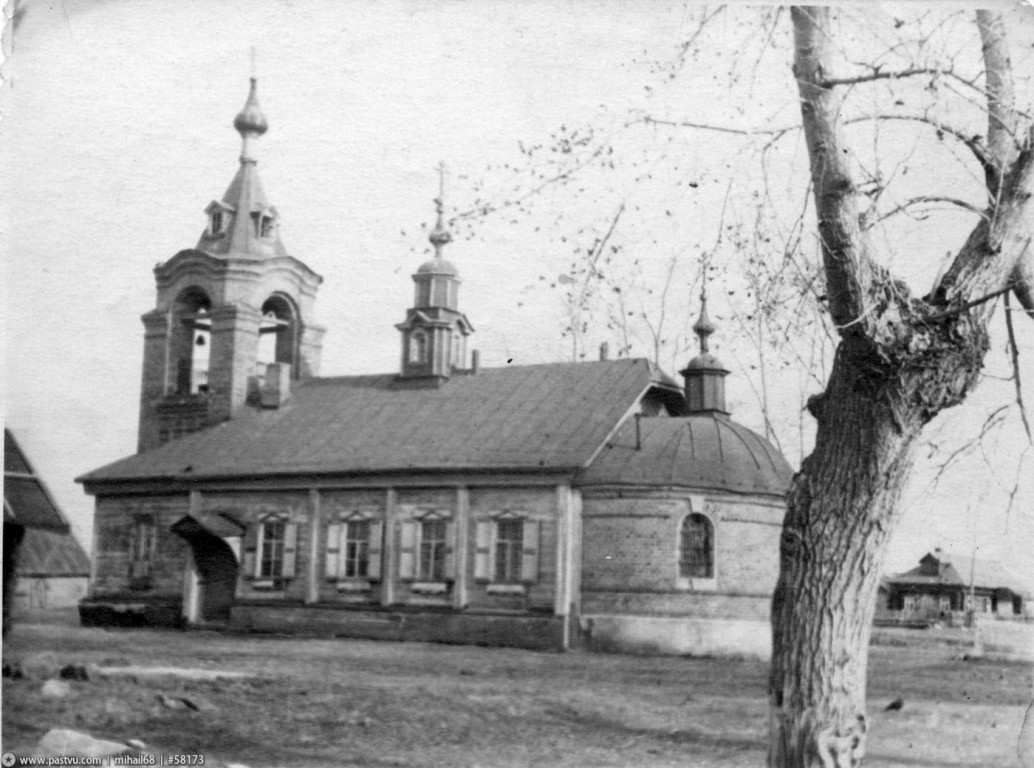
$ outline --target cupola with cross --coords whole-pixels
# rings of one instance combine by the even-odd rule
[[[269,402],[262,392],[273,385],[280,399],[288,396],[290,380],[317,375],[324,329],[313,322],[315,297],[322,278],[302,262],[288,254],[280,238],[278,212],[268,198],[258,175],[257,142],[270,126],[258,102],[256,77],[252,76],[246,103],[232,122],[242,141],[238,170],[224,194],[204,209],[208,221],[195,247],[181,251],[154,269],[157,291],[156,308],[144,316],[145,346],[138,447],[143,450],[227,419],[251,403]]]
[[[419,267],[413,277],[415,288],[414,306],[408,309],[405,321],[396,326],[402,335],[401,378],[420,380],[436,385],[449,378],[454,371],[463,369],[466,356],[466,339],[474,330],[467,318],[458,310],[459,275],[455,266],[442,257],[443,247],[452,240],[444,220],[444,168],[439,165],[440,184],[439,195],[436,199],[437,222],[428,239],[434,247],[434,256]]]
[[[685,380],[685,395],[688,415],[703,413],[715,413],[729,415],[726,407],[724,379],[729,373],[716,356],[709,351],[708,339],[716,330],[707,313],[706,279],[701,294],[701,308],[700,315],[692,327],[699,339],[700,354],[691,359],[686,368],[680,371]]]

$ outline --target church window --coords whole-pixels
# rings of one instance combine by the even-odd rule
[[[133,523],[130,533],[129,565],[130,587],[136,589],[148,588],[152,567],[156,542],[156,526],[152,517],[138,517]]]
[[[418,330],[411,335],[410,342],[410,363],[421,363],[426,362],[427,356],[427,338],[424,332]]]
[[[418,591],[431,585],[439,585],[439,591],[444,588],[445,583],[453,579],[455,570],[454,553],[455,528],[447,510],[425,510],[418,513],[415,518],[402,523],[399,556],[399,575],[404,580],[420,582],[412,587]]]
[[[273,232],[274,220],[272,216],[261,216],[260,231],[260,236],[264,238],[271,236]]]
[[[369,561],[370,531],[370,522],[366,520],[351,520],[344,524],[344,565],[342,575],[346,578],[364,578],[368,577]]]
[[[362,510],[352,512],[328,526],[326,561],[326,575],[329,580],[370,582],[380,580],[381,558],[381,546],[383,523],[376,517],[376,513]]]
[[[518,585],[536,582],[538,578],[539,522],[528,519],[523,513],[506,511],[497,514],[491,519],[478,521],[476,525],[475,580],[489,583],[490,592],[493,585]]]
[[[261,577],[278,577],[282,575],[283,567],[286,524],[282,521],[271,521],[265,522],[262,526],[262,535],[260,543],[259,571],[257,575]]]
[[[440,582],[445,581],[445,556],[447,544],[446,529],[447,524],[445,520],[439,519],[422,520],[420,529],[421,537],[419,555],[418,579],[433,582]]]
[[[223,212],[219,210],[213,210],[210,216],[210,235],[214,236],[220,234],[223,228]]]
[[[246,577],[256,580],[255,587],[282,587],[283,580],[295,577],[297,530],[297,525],[290,522],[284,516],[270,515],[261,520],[257,525],[249,526],[245,534],[244,571]]]
[[[520,561],[522,553],[523,535],[523,520],[502,520],[497,523],[495,551],[495,566],[494,581],[502,583],[516,582],[520,580]]]
[[[694,512],[684,519],[681,530],[679,572],[680,577],[687,579],[714,579],[714,534],[712,522],[704,515]]]

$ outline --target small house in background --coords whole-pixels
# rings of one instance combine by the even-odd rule
[[[5,617],[12,604],[18,608],[49,609],[74,607],[86,593],[90,571],[90,564],[86,554],[72,534],[68,523],[42,481],[35,472],[10,430],[5,429],[4,478],[4,598]]]
[[[936,549],[919,560],[919,566],[901,574],[885,578],[880,585],[876,621],[883,624],[926,624],[939,621],[949,625],[961,625],[970,611],[977,615],[1006,619],[1023,619],[1029,615],[1028,601],[1031,597],[1031,591],[997,562],[949,554]]]

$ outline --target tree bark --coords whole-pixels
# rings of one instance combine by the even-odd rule
[[[865,706],[868,645],[885,547],[901,513],[900,498],[912,466],[923,426],[939,412],[962,401],[977,381],[988,345],[987,326],[995,302],[980,299],[1015,286],[1011,281],[1030,246],[1034,216],[1034,175],[1030,138],[1017,143],[1011,101],[1011,79],[1001,17],[983,12],[979,18],[986,67],[998,70],[989,79],[989,207],[929,299],[918,299],[870,258],[871,246],[858,222],[857,195],[839,128],[840,98],[829,81],[833,62],[831,8],[797,7],[791,9],[795,35],[794,72],[798,82],[831,313],[841,338],[826,391],[808,401],[818,425],[815,448],[793,480],[782,535],[780,573],[772,605],[773,653],[769,687],[769,765],[773,768],[848,768],[863,764],[867,729]]]

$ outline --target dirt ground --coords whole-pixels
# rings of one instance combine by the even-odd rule
[[[63,622],[22,617],[4,641],[4,661],[48,650],[64,662],[110,666],[167,666],[248,673],[252,677],[215,681],[141,677],[73,681],[71,695],[56,699],[42,698],[38,680],[3,679],[3,749],[34,744],[49,727],[67,727],[117,741],[139,738],[155,750],[259,766],[703,766],[758,766],[764,763],[766,665],[758,661],[618,656],[576,652],[556,654],[487,648],[226,634],[207,631],[107,630],[78,628],[69,614]],[[869,766],[1018,766],[1016,740],[1032,691],[1031,665],[962,659],[962,647],[916,630],[887,638],[871,652]],[[209,711],[171,710],[159,703],[158,695],[195,697],[215,707]],[[884,706],[900,696],[904,708],[885,713]]]

